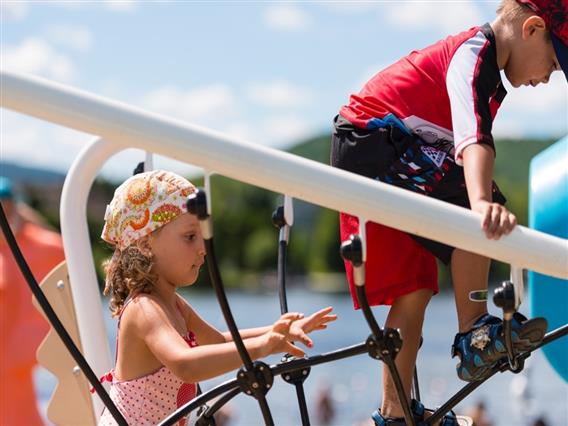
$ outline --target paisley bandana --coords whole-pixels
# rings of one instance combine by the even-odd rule
[[[186,179],[172,172],[157,170],[134,175],[116,189],[113,199],[107,207],[105,215],[105,225],[101,235],[102,239],[114,245],[121,250],[125,249],[135,241],[151,233],[162,226],[172,221],[180,215],[187,212],[186,202],[187,196],[195,191],[195,187]]]

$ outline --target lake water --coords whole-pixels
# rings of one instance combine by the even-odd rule
[[[568,386],[550,367],[540,350],[527,359],[527,367],[522,374],[500,373],[485,383],[456,408],[459,413],[480,401],[484,401],[495,426],[529,426],[537,416],[544,416],[548,426],[568,426]],[[312,425],[316,425],[315,401],[319,390],[326,383],[331,389],[336,415],[332,425],[367,425],[370,413],[376,409],[381,396],[381,373],[380,362],[372,359],[365,353],[354,357],[313,367],[304,385]],[[418,369],[422,399],[427,407],[434,407],[441,404],[464,385],[455,374],[456,360],[450,358],[450,348],[458,325],[452,295],[439,295],[434,297],[428,308],[423,332],[424,342],[419,354]],[[294,289],[288,293],[289,310],[310,313],[324,306],[332,305],[340,318],[326,330],[312,333],[314,347],[305,351],[311,355],[327,352],[363,342],[370,334],[361,312],[353,310],[350,296],[315,293],[306,290]],[[266,294],[235,292],[228,295],[233,314],[239,327],[244,328],[266,325],[274,321],[280,312],[277,294]],[[267,397],[276,425],[300,425],[301,421],[294,387],[277,377]],[[229,408],[232,413],[231,426],[262,425],[263,421],[256,400],[248,396],[240,395],[231,401]],[[226,330],[221,312],[213,295],[191,292],[191,290],[183,295],[204,318],[222,330]],[[39,391],[40,405],[44,411],[56,380],[43,369],[35,376]],[[201,383],[204,391],[236,376],[233,372],[219,378]],[[107,315],[108,337],[114,352],[116,323]],[[374,311],[379,324],[384,324],[387,309],[379,308]],[[270,364],[278,363],[279,357],[274,356],[267,359]],[[498,310],[491,306],[492,313],[500,315]],[[107,302],[103,301],[106,310]]]

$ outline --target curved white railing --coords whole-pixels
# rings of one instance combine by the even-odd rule
[[[474,212],[359,176],[284,152],[253,144],[213,131],[146,111],[66,86],[35,77],[2,72],[0,105],[4,107],[104,138],[105,142],[97,142],[84,151],[67,176],[61,207],[63,237],[72,286],[81,286],[81,291],[73,291],[81,335],[87,360],[92,363],[96,373],[103,373],[110,365],[104,329],[90,330],[97,314],[88,314],[92,303],[100,311],[90,251],[84,238],[87,234],[85,209],[87,193],[98,171],[106,159],[118,151],[131,146],[190,163],[235,179],[328,208],[345,212],[502,261],[513,265],[568,280],[568,241],[518,225],[511,234],[496,241],[487,239],[480,228],[480,216]],[[84,268],[80,267],[88,253],[90,264]],[[100,351],[103,344],[107,351]]]

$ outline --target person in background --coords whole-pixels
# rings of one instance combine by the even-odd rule
[[[317,424],[323,426],[332,424],[336,416],[336,411],[334,402],[333,397],[333,390],[330,384],[326,381],[322,380],[318,387],[316,398],[316,416]]]
[[[476,404],[466,411],[466,415],[470,417],[473,421],[473,426],[493,426],[494,423],[491,420],[488,414],[486,404],[482,401],[478,401]]]
[[[25,426],[43,425],[43,420],[38,410],[33,380],[33,372],[36,366],[36,350],[49,329],[49,325],[32,304],[32,294],[14,258],[3,233],[0,237],[0,346],[2,350],[0,366],[0,423],[4,426]],[[16,201],[12,182],[4,177],[0,177],[0,202],[19,246],[35,278],[39,282],[56,266],[64,260],[63,244],[59,234],[40,225],[41,217],[26,205]]]

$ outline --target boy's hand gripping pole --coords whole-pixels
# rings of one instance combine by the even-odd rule
[[[357,297],[365,318],[372,332],[366,343],[369,355],[373,358],[382,360],[387,366],[396,389],[400,404],[402,408],[406,425],[411,426],[416,425],[404,387],[394,361],[402,346],[402,340],[397,329],[387,328],[383,330],[378,324],[369,306],[365,291],[366,234],[365,229],[366,222],[363,218],[359,218],[359,235],[353,235],[341,244],[340,253],[343,259],[350,262],[353,267],[353,276]]]
[[[213,240],[213,228],[210,214],[209,195],[209,175],[205,176],[206,190],[198,189],[188,197],[187,204],[188,212],[197,215],[207,252],[207,263],[209,275],[226,322],[240,357],[243,362],[243,367],[237,372],[237,379],[240,388],[243,392],[256,398],[258,402],[266,425],[273,426],[274,424],[265,395],[272,386],[273,376],[271,369],[265,363],[258,361],[253,362],[243,342],[228,303],[215,254]]]

